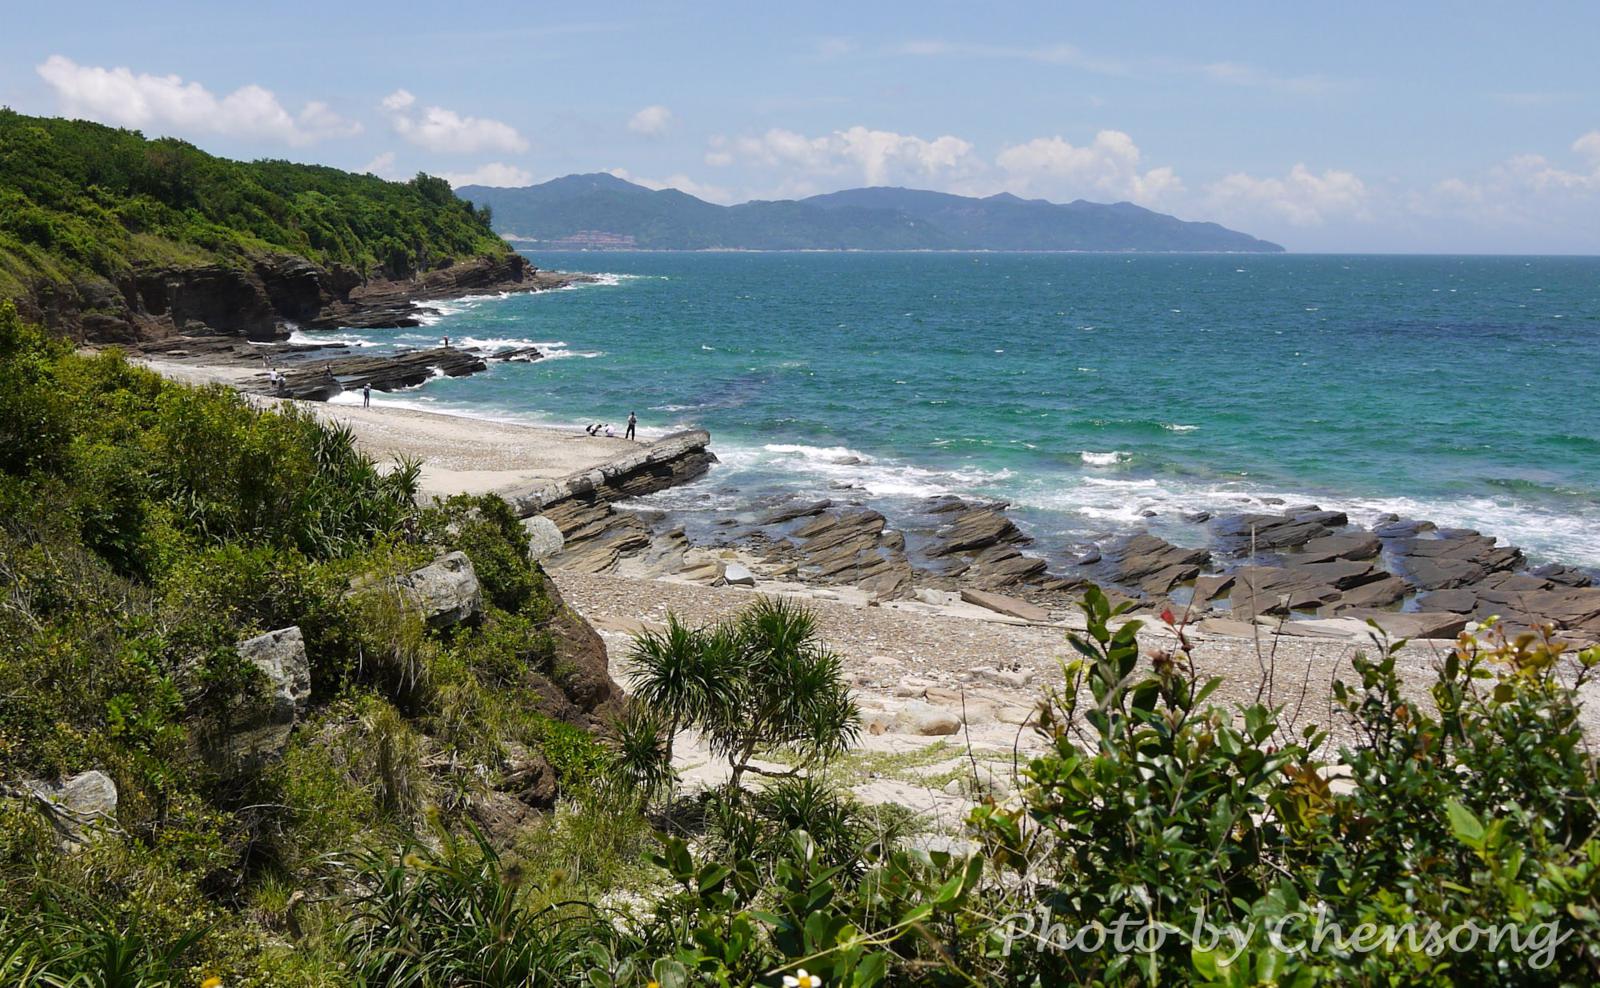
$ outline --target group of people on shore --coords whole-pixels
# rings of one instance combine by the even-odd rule
[[[592,437],[617,438],[613,425],[606,423],[594,423],[585,428],[585,433]],[[636,436],[637,416],[631,410],[626,422],[624,439],[635,440]]]

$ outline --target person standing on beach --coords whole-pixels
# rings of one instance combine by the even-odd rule
[[[625,437],[628,440],[634,440],[635,438],[637,420],[635,412],[630,411],[626,426]]]
[[[363,408],[370,407],[371,385],[369,381],[368,383],[364,384],[362,391],[363,397]]]

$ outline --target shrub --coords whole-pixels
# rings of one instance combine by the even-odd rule
[[[727,759],[732,772],[730,785],[738,786],[744,773],[773,774],[750,763],[760,753],[781,753],[796,760],[790,775],[808,766],[825,762],[848,747],[859,734],[859,714],[841,675],[840,659],[818,640],[814,616],[801,606],[781,598],[763,597],[731,623],[691,631],[671,618],[665,632],[639,635],[633,648],[633,690],[640,701],[665,716],[669,733],[688,725],[704,734],[714,754]]]
[[[590,910],[578,905],[576,917],[567,917],[555,906],[532,906],[519,869],[505,866],[488,842],[475,832],[472,842],[446,836],[438,852],[418,845],[400,853],[360,852],[344,858],[349,887],[362,890],[346,902],[347,914],[334,935],[350,972],[359,983],[374,985],[472,985],[484,988],[510,988],[581,976],[589,948],[616,940],[606,923],[593,921]]]

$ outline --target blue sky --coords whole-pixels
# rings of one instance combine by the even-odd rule
[[[24,3],[2,0],[0,21],[0,102],[24,112],[85,117],[186,138],[215,153],[238,157],[284,157],[404,178],[422,169],[457,180],[521,185],[576,171],[612,171],[648,185],[670,184],[720,202],[795,196],[866,184],[896,184],[982,195],[1002,191],[1053,199],[1129,200],[1190,219],[1212,219],[1300,250],[1600,253],[1600,4],[1547,3],[1530,10],[1503,3],[1186,4],[938,3],[449,6],[436,3]]]

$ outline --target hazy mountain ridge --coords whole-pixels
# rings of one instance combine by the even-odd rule
[[[662,250],[757,249],[1192,251],[1281,252],[1283,247],[1209,222],[1186,221],[1129,203],[1101,204],[1082,200],[1060,204],[1003,193],[984,198],[891,187],[856,188],[797,200],[757,201],[722,207],[674,189],[651,190],[605,173],[568,176],[525,188],[462,187],[457,194],[492,211],[495,231],[512,238],[577,246],[604,246]]]

